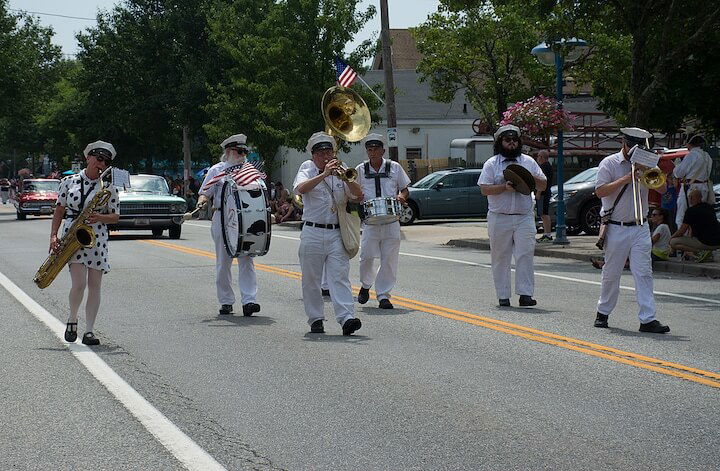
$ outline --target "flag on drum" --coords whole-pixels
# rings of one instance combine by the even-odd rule
[[[262,162],[246,162],[240,166],[234,166],[227,169],[223,172],[212,178],[202,189],[206,190],[221,180],[227,175],[231,175],[233,179],[240,186],[244,186],[257,180],[267,178],[266,174],[256,168],[262,166]]]

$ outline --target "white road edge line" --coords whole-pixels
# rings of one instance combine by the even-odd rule
[[[35,317],[49,328],[68,348],[77,359],[165,448],[189,470],[225,470],[225,468],[166,417],[115,372],[95,353],[88,347],[82,344],[67,344],[64,340],[65,325],[24,292],[0,271],[0,284],[32,313]]]
[[[491,268],[492,265],[447,258],[402,252],[400,252],[400,255],[412,257],[452,262],[461,264],[486,268]],[[652,291],[656,295],[672,297],[716,304],[720,305],[720,300],[691,296],[661,291]],[[544,277],[561,280],[600,286],[601,282],[568,277],[540,272],[535,272],[536,276]],[[301,240],[297,237],[282,236],[273,233],[271,237],[275,237],[292,240]],[[631,291],[635,291],[635,287],[622,285],[621,284],[620,289]]]

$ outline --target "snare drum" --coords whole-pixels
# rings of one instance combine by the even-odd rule
[[[232,178],[227,178],[223,184],[221,196],[221,222],[224,245],[229,256],[234,258],[241,255],[254,256],[261,256],[267,254],[270,245],[271,235],[271,227],[269,201],[266,188],[261,187],[251,190],[246,190],[238,186]]]
[[[368,200],[363,203],[363,207],[365,214],[365,224],[372,225],[383,225],[392,223],[399,220],[402,211],[402,207],[400,203],[396,198],[390,197],[380,197]]]

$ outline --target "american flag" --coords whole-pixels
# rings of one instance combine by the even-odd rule
[[[232,177],[239,186],[245,186],[257,180],[267,178],[266,174],[262,172],[263,164],[261,161],[248,161],[243,164],[230,167],[223,172],[214,177],[203,187],[203,191],[206,190],[221,180],[227,175],[232,175]]]
[[[345,63],[337,56],[335,58],[335,64],[337,79],[337,84],[343,87],[350,87],[354,82],[357,76],[357,74],[350,66]]]

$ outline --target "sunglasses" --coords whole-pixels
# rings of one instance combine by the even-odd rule
[[[91,151],[91,152],[87,154],[94,157],[98,162],[110,162],[112,157],[108,154],[110,153],[106,153],[99,151]]]
[[[652,213],[652,216],[662,216],[662,214],[658,213]]]
[[[519,138],[515,137],[504,137],[501,139],[505,142],[519,142]]]

